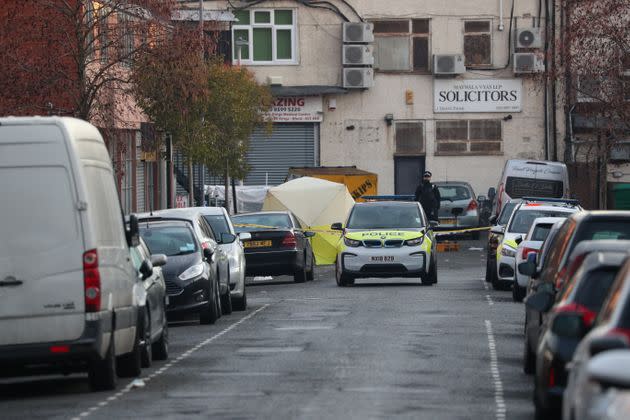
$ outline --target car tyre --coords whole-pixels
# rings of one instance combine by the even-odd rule
[[[531,351],[528,338],[525,332],[524,344],[523,359],[523,372],[526,374],[531,375],[535,373],[535,366],[536,362],[535,358],[535,354]]]
[[[213,324],[217,321],[218,317],[217,305],[216,298],[217,296],[216,291],[216,287],[211,283],[207,292],[208,294],[208,303],[206,307],[201,310],[200,315],[200,323],[205,325],[209,324]]]
[[[512,293],[513,301],[516,302],[522,302],[526,294],[526,288],[520,286],[517,281],[515,281],[512,289]]]
[[[314,270],[315,264],[315,258],[312,252],[311,255],[311,261],[310,268],[307,272],[306,275],[307,281],[313,281],[315,276]]]
[[[114,331],[112,328],[110,340],[107,352],[103,360],[93,360],[89,362],[88,369],[88,378],[90,389],[93,391],[115,390],[117,384],[116,361],[114,339]]]
[[[243,290],[243,294],[241,298],[235,298],[232,304],[233,305],[233,309],[237,311],[245,311],[247,308],[247,302],[246,289],[244,286]]]
[[[152,350],[153,354],[152,355],[155,360],[164,360],[168,359],[169,349],[168,322],[167,324],[166,317],[164,323],[162,332],[159,339],[154,343],[152,345]]]
[[[143,337],[141,329],[143,329],[139,324],[136,328],[136,337],[132,351],[128,354],[123,355],[117,358],[117,372],[120,377],[135,377],[140,375],[142,362],[142,345]]]
[[[337,262],[335,265],[335,274],[336,282],[339,287],[346,287],[354,284],[354,279],[353,279],[349,276],[348,275],[343,273],[339,268]]]
[[[147,305],[144,312],[145,312],[143,321],[141,337],[143,337],[141,348],[141,368],[149,368],[152,364],[152,356],[151,333],[151,324],[149,308]]]

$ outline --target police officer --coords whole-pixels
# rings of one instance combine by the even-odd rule
[[[424,171],[422,180],[416,189],[415,194],[415,200],[420,202],[429,220],[438,220],[438,212],[440,205],[441,197],[438,188],[430,182],[432,174],[430,171]]]

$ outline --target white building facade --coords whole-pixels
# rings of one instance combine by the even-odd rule
[[[485,194],[489,187],[495,187],[506,159],[550,159],[552,142],[543,79],[537,71],[543,68],[544,10],[539,12],[539,1],[508,2],[503,0],[455,1],[399,0],[392,2],[377,0],[333,0],[328,4],[307,5],[303,2],[291,1],[235,2],[205,1],[206,9],[232,11],[238,20],[231,23],[232,63],[247,66],[261,83],[269,83],[276,98],[273,111],[274,134],[254,133],[250,153],[252,176],[245,182],[251,184],[278,183],[289,166],[355,166],[378,174],[379,194],[407,194],[413,192],[424,169],[432,171],[434,181],[455,180],[471,182],[477,194]]]

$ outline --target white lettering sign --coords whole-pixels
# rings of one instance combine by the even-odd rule
[[[321,96],[306,96],[302,97],[275,97],[269,115],[274,122],[321,122],[323,119],[323,104]]]
[[[518,79],[486,80],[466,80],[434,79],[434,113],[493,112],[522,112],[522,80]]]

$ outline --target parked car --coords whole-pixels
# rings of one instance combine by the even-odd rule
[[[564,217],[542,217],[534,220],[530,229],[523,239],[518,245],[515,264],[516,268],[522,262],[527,261],[527,256],[531,253],[538,254],[553,225],[557,222],[564,220]],[[516,303],[522,301],[526,294],[529,277],[522,274],[515,270],[516,278],[512,290],[513,299]]]
[[[510,159],[506,162],[499,182],[495,204],[494,214],[499,215],[504,205],[511,199],[515,199],[525,197],[539,197],[569,199],[569,187],[568,170],[564,163],[548,161]]]
[[[203,248],[200,240],[196,235],[191,225],[187,220],[163,218],[159,220],[144,219],[140,223],[140,233],[151,253],[167,255],[168,259],[167,263],[162,267],[168,299],[167,310],[167,316],[175,316],[180,314],[199,313],[200,324],[213,324],[221,315],[221,306],[217,273],[217,266],[214,256],[214,249],[210,247]]]
[[[109,154],[99,131],[87,122],[71,118],[47,117],[0,118],[0,195],[2,199],[2,215],[0,228],[0,374],[13,376],[37,372],[87,372],[91,390],[115,389],[118,376],[137,376],[140,372],[139,304],[143,291],[129,257],[129,247],[138,243],[138,228],[135,216],[131,216],[129,229],[125,228]]]
[[[142,367],[150,367],[153,359],[165,361],[168,357],[168,325],[166,315],[167,298],[166,287],[161,267],[167,263],[167,257],[163,254],[151,254],[142,238],[138,245],[130,249],[132,262],[137,271],[139,279],[142,283],[146,292],[146,298],[141,302],[142,328],[140,335],[143,339],[142,352]]]
[[[502,240],[497,248],[496,267],[497,274],[492,284],[494,289],[502,289],[511,287],[515,284],[516,260],[516,253],[518,244],[529,230],[535,219],[542,217],[566,217],[582,209],[575,200],[546,199],[542,198],[523,198],[521,203],[517,204],[507,224],[503,230],[503,236]]]
[[[218,245],[219,243],[230,244],[237,240],[236,236],[228,233],[216,237],[210,225],[203,216],[200,211],[195,208],[176,208],[155,211],[148,213],[144,213],[138,214],[139,220],[159,220],[172,218],[176,218],[186,220],[192,227],[203,248],[210,248],[214,254],[213,261],[216,262],[217,275],[221,300],[221,314],[229,314],[232,312],[232,305],[229,275],[230,277],[229,257],[224,248]]]
[[[541,336],[536,356],[536,369],[534,381],[534,402],[536,410],[536,418],[557,418],[562,405],[562,396],[566,385],[567,375],[566,364],[571,361],[580,338],[563,335],[563,317],[568,313],[581,315],[585,326],[590,327],[598,313],[621,266],[629,254],[625,252],[592,252],[582,261],[579,268],[567,282],[563,290],[556,295],[553,291],[541,290],[529,297],[526,305],[533,306],[540,312],[545,314],[541,330]]]
[[[555,234],[550,234],[543,247],[542,261],[536,269],[528,262],[520,264],[519,271],[529,264],[530,272],[534,272],[528,286],[528,296],[544,289],[554,293],[562,288],[564,280],[560,286],[550,282],[541,282],[536,273],[540,272],[543,267],[548,267],[549,259],[553,257],[555,251],[567,237],[562,235],[565,225],[570,222],[568,218],[560,227]],[[545,313],[539,311],[530,305],[526,305],[525,312],[525,324],[524,347],[523,365],[525,373],[533,373],[535,366],[535,355],[538,348],[542,322],[546,317]],[[603,252],[628,252],[630,245],[630,240],[617,241],[611,240],[590,240],[577,244],[571,256],[567,260],[565,272],[569,273],[566,278],[571,279],[583,260],[589,253],[598,251]]]
[[[582,339],[575,352],[572,360],[568,366],[569,370],[569,376],[563,400],[563,419],[579,420],[587,418],[587,414],[593,400],[593,395],[596,391],[591,383],[588,371],[589,361],[598,354],[615,349],[628,349],[630,342],[630,259],[626,259],[611,288],[608,296],[590,332],[581,314],[566,314],[563,322],[565,335]]]
[[[486,268],[485,281],[493,283],[497,281],[496,262],[496,251],[498,246],[502,240],[505,226],[509,220],[514,209],[522,200],[518,199],[516,200],[511,200],[505,205],[503,207],[499,216],[490,216],[489,220],[492,226],[488,236],[488,239],[486,249]]]
[[[271,211],[236,215],[232,217],[236,232],[240,234],[246,232],[251,233],[251,240],[245,241],[246,273],[251,276],[280,275],[293,275],[295,283],[299,283],[314,279],[315,258],[309,238],[314,236],[315,232],[305,231],[293,214],[288,211]]]
[[[449,181],[447,182],[435,182],[434,185],[438,188],[441,197],[440,208],[438,212],[438,216],[440,225],[438,229],[450,230],[455,229],[478,228],[480,225],[480,219],[479,204],[472,187],[469,183],[460,181]],[[473,239],[479,239],[479,231],[471,233]]]

